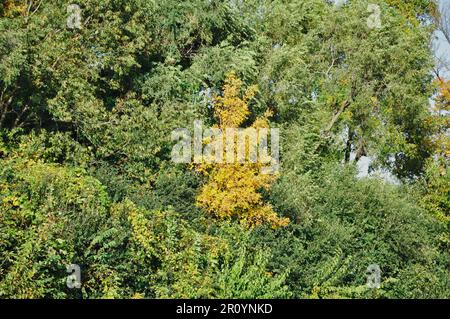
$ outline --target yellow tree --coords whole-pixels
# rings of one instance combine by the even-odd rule
[[[209,177],[208,181],[202,188],[197,198],[197,204],[217,219],[229,219],[234,218],[251,227],[265,223],[275,228],[285,226],[289,223],[289,219],[279,217],[274,211],[272,206],[264,201],[260,190],[269,188],[276,178],[276,175],[264,174],[261,171],[263,165],[261,161],[257,162],[244,161],[246,162],[207,163],[204,157],[204,162],[196,166],[196,169]],[[241,95],[242,82],[233,71],[227,75],[223,89],[223,96],[215,96],[214,101],[214,114],[219,124],[215,127],[224,132],[228,129],[237,129],[247,120],[250,113],[248,104],[255,94],[257,87],[252,85]],[[269,128],[269,123],[267,117],[271,115],[267,113],[264,117],[258,118],[249,128]],[[226,139],[226,134],[221,134],[222,144],[232,143],[233,153],[236,148],[236,137]],[[246,148],[246,159],[249,150]]]

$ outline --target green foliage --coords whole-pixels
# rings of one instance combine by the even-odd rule
[[[79,168],[68,168],[29,159],[14,158],[7,160],[3,160],[0,172],[1,251],[0,295],[21,298],[62,297],[66,295],[64,278],[65,268],[73,260],[82,264],[84,251],[106,216],[108,199],[105,190],[98,181],[88,176]]]
[[[290,272],[289,282],[296,297],[344,298],[357,297],[428,298],[449,295],[448,279],[444,279],[446,272],[445,268],[449,261],[445,250],[440,249],[440,241],[446,232],[446,227],[429,214],[418,207],[411,195],[406,195],[397,186],[387,185],[381,181],[367,179],[357,180],[353,168],[338,168],[334,165],[325,165],[315,185],[307,186],[308,177],[298,177],[304,183],[302,188],[294,188],[292,196],[303,198],[307,194],[312,194],[313,201],[303,203],[306,207],[292,206],[292,210],[298,209],[304,212],[297,215],[298,224],[292,226],[287,234],[280,234],[282,238],[275,237],[271,240],[275,257],[270,266],[288,265]],[[365,286],[367,267],[372,264],[379,264],[382,270],[382,288],[376,294]],[[424,275],[406,278],[406,273],[417,272]],[[278,196],[274,198],[275,207],[279,204],[284,207],[285,199],[278,202]],[[279,187],[290,187],[290,182],[281,180]],[[263,233],[256,241],[267,239],[267,234]],[[408,290],[407,285],[424,288]],[[430,278],[430,281],[422,281],[423,277]]]

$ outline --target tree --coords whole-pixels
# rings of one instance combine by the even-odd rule
[[[449,133],[450,125],[450,81],[445,81],[439,77],[437,81],[439,91],[433,105],[429,119],[430,124],[434,129],[434,134],[429,137],[429,142],[432,146],[434,151],[433,157],[427,161],[426,172],[423,180],[424,184],[422,203],[427,210],[445,224],[448,224],[450,216],[450,188],[449,177],[450,137]]]
[[[432,11],[434,20],[434,22],[439,31],[442,32],[443,36],[445,37],[446,41],[450,43],[450,5],[444,2],[437,5],[436,3],[434,10]]]
[[[261,172],[262,163],[234,163],[201,165],[196,169],[205,173],[209,176],[208,182],[202,187],[197,198],[198,205],[214,216],[223,219],[236,218],[242,222],[248,223],[249,227],[267,223],[274,227],[287,225],[288,219],[278,217],[270,204],[264,203],[260,189],[268,190],[275,177]],[[216,96],[214,106],[214,113],[219,123],[218,126],[224,133],[227,128],[238,128],[249,116],[248,104],[256,91],[256,87],[251,87],[246,90],[243,97],[240,96],[242,81],[232,72],[227,75],[223,89],[223,96]],[[251,127],[268,127],[268,122],[266,118],[260,118],[253,123]],[[225,141],[225,143],[232,143],[235,150],[236,149],[234,136],[232,141]],[[249,156],[247,148],[246,161]]]

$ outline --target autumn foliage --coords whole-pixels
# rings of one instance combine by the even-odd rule
[[[279,218],[270,204],[264,202],[260,189],[268,190],[277,176],[261,173],[261,163],[249,163],[235,163],[211,164],[203,163],[197,166],[197,170],[209,176],[209,180],[202,188],[197,198],[197,204],[216,218],[223,219],[236,218],[250,227],[266,223],[274,227],[286,226],[290,221],[286,218]],[[223,89],[223,96],[215,96],[214,101],[214,113],[219,123],[218,127],[223,131],[227,128],[237,128],[244,123],[250,113],[248,106],[249,102],[257,90],[256,86],[249,87],[241,97],[242,81],[232,72],[227,75]],[[257,128],[268,127],[267,113],[265,116],[256,120],[250,127]]]

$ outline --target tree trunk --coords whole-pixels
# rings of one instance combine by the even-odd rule
[[[349,128],[349,132],[348,137],[346,144],[345,153],[345,163],[347,163],[351,160],[350,159],[352,148],[353,141],[355,134],[352,128]]]

